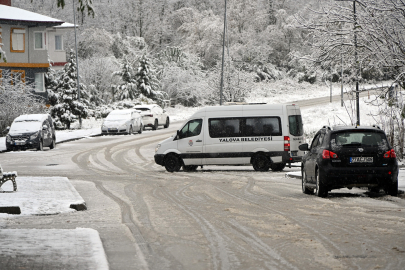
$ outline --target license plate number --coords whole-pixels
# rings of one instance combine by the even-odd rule
[[[25,145],[25,142],[15,142],[15,145]]]
[[[350,157],[350,163],[372,163],[373,161],[373,157]]]

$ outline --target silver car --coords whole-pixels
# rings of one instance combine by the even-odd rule
[[[132,134],[135,132],[142,133],[143,127],[143,121],[139,111],[132,109],[124,109],[122,110],[112,110],[109,114],[104,120],[102,124],[101,129],[103,135],[110,134]]]
[[[163,128],[168,128],[170,124],[170,119],[166,111],[156,104],[152,104],[148,105],[136,105],[134,108],[139,111],[141,111],[142,118],[144,123],[144,128],[149,127],[153,128],[151,129],[153,130],[157,130],[159,125],[165,127]]]

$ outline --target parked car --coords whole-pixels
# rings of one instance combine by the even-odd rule
[[[390,145],[384,132],[376,126],[370,127],[337,126],[332,128],[325,126],[317,132],[310,146],[303,144],[298,147],[303,151],[308,151],[303,158],[302,163],[302,189],[303,193],[310,194],[314,192],[318,197],[326,197],[329,191],[333,189],[360,187],[366,187],[373,191],[378,191],[382,188],[388,194],[394,196],[398,195],[398,164],[395,151]]]
[[[103,135],[112,134],[133,134],[136,130],[138,133],[142,133],[143,127],[143,121],[139,111],[132,109],[125,109],[121,110],[112,110],[104,120],[101,127],[102,133]]]
[[[134,108],[139,111],[141,111],[142,118],[144,123],[144,130],[147,126],[152,128],[152,130],[157,130],[159,125],[165,127],[163,128],[168,128],[170,124],[170,119],[166,111],[156,104],[152,104],[150,105],[136,105]]]
[[[6,147],[7,151],[17,150],[36,149],[42,151],[44,147],[48,147],[51,149],[55,148],[56,142],[55,129],[53,120],[49,114],[29,114],[27,115],[22,115],[16,118],[13,122],[11,126],[7,128],[8,132],[6,139]]]

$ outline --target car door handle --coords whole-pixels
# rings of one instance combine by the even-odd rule
[[[202,140],[196,140],[196,142],[202,142]]]

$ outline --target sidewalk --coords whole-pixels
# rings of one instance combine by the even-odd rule
[[[67,269],[71,270],[82,269],[109,269],[107,260],[101,240],[97,231],[89,228],[63,229],[1,229],[6,227],[5,220],[16,219],[20,216],[51,215],[73,212],[86,209],[86,203],[66,177],[16,177],[17,192],[12,192],[13,188],[11,180],[1,186],[4,192],[0,192],[0,269],[28,269],[32,270],[47,269]],[[19,208],[21,215],[5,213],[9,207]]]

